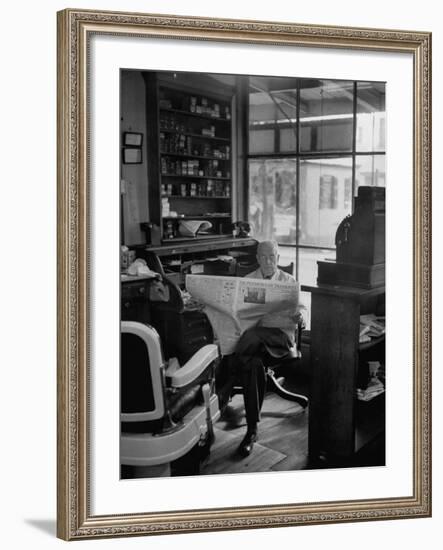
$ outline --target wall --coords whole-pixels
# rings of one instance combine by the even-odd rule
[[[143,77],[139,71],[121,71],[121,132],[137,132],[143,134],[142,164],[121,164],[121,177],[124,182],[121,187],[122,193],[123,241],[125,245],[139,244],[146,241],[144,233],[140,230],[140,222],[149,221],[148,202],[147,171],[147,141],[145,103],[145,88]]]
[[[431,0],[413,1],[405,0],[401,5],[375,0],[360,10],[353,1],[338,0],[334,2],[319,0],[314,4],[276,0],[270,3],[228,1],[220,2],[152,0],[86,0],[70,3],[54,0],[45,2],[6,3],[2,10],[4,24],[0,35],[2,56],[2,167],[1,234],[4,238],[2,280],[2,397],[0,401],[2,422],[1,491],[2,546],[10,550],[22,548],[45,550],[67,548],[66,543],[55,539],[55,344],[56,325],[55,304],[56,272],[55,247],[56,223],[55,215],[56,83],[55,11],[69,5],[77,7],[237,18],[434,31],[434,127],[434,257],[435,341],[443,332],[443,323],[439,311],[443,296],[440,282],[443,278],[442,253],[443,218],[439,211],[443,198],[443,171],[438,152],[443,151],[443,102],[439,100],[443,86],[443,34],[438,3]],[[443,385],[441,349],[435,344],[433,440],[434,474],[433,519],[427,519],[215,533],[77,542],[75,548],[153,548],[157,550],[246,548],[324,548],[342,550],[399,547],[403,550],[440,548],[443,531],[443,479],[441,465],[443,461],[443,400],[438,397]]]

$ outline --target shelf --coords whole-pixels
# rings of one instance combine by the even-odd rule
[[[386,393],[386,388],[384,391],[376,395],[370,399],[368,400],[362,400],[357,398],[359,397],[356,397],[356,406],[361,408],[364,409],[376,404],[378,405],[379,402],[385,399]]]
[[[164,194],[160,196],[163,198],[182,199],[224,199],[228,200],[232,197],[226,196],[212,196],[202,195],[192,196],[172,195],[168,195]]]
[[[215,136],[208,136],[201,134],[196,134],[187,132],[183,132],[178,130],[167,129],[161,128],[159,132],[177,134],[203,139],[206,140],[211,140],[220,141],[224,142],[229,143],[231,142],[230,138],[227,138]]]
[[[228,218],[232,218],[231,214],[209,214],[205,215],[201,215],[193,216],[189,215],[183,216],[163,216],[162,220],[204,220],[208,218],[212,218],[215,219],[219,218],[221,219]]]
[[[226,239],[231,235],[227,234],[217,235],[213,234],[211,235],[198,235],[194,237],[177,237],[169,239],[162,239],[162,243],[168,243],[172,244],[175,243],[194,242],[202,240],[207,240]]]
[[[174,242],[174,239],[163,239],[162,245],[153,246],[149,245],[139,245],[137,248],[145,249],[153,252],[160,257],[181,254],[204,252],[227,249],[237,249],[231,254],[239,254],[239,249],[243,249],[256,246],[257,242],[252,237],[242,238],[236,238],[231,235],[214,235],[211,242],[207,239],[194,238],[180,243]]]
[[[385,431],[385,421],[386,415],[385,411],[386,403],[386,390],[369,401],[361,401],[356,398],[355,419],[355,452],[357,452],[376,438],[382,435]]]
[[[385,340],[385,336],[384,334],[376,338],[372,338],[371,341],[362,343],[359,344],[359,351],[363,351],[371,348],[384,341]]]
[[[341,285],[336,285],[321,283],[316,284],[318,285],[301,285],[301,291],[311,292],[312,294],[328,296],[344,297],[354,299],[358,302],[371,296],[377,296],[385,293],[385,286],[372,287],[370,288],[353,287]]]
[[[218,177],[214,176],[205,176],[189,175],[183,174],[185,175],[173,174],[166,174],[162,173],[161,175],[162,177],[187,178],[193,179],[208,180],[216,180],[231,181],[231,177],[222,176]]]
[[[223,117],[215,117],[208,115],[200,113],[194,113],[189,111],[170,108],[160,108],[160,112],[166,112],[175,114],[183,116],[188,116],[213,121],[223,122],[230,123],[232,119],[228,119]]]
[[[164,151],[160,151],[161,156],[171,156],[175,157],[191,159],[206,160],[230,161],[230,157],[226,158],[214,156],[209,156],[197,155],[182,153],[173,153]]]

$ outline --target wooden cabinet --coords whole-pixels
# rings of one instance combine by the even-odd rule
[[[148,166],[149,210],[150,225],[156,228],[156,238],[150,240],[151,244],[158,245],[168,242],[185,242],[195,238],[187,233],[189,222],[207,221],[211,225],[200,230],[196,237],[203,240],[231,236],[233,183],[232,122],[231,118],[233,92],[220,86],[214,80],[211,86],[198,86],[198,75],[189,83],[179,74],[174,75],[146,72],[144,76],[146,86]]]
[[[384,337],[369,343],[359,345],[360,315],[376,311],[380,308],[384,309],[385,288],[365,289],[327,285],[317,286],[303,286],[302,290],[311,292],[311,391],[309,417],[309,456],[314,463],[320,459],[333,464],[342,465],[351,463],[356,452],[377,435],[383,433],[385,417],[384,410],[384,393],[367,402],[357,401],[356,392],[359,381],[359,370],[363,353],[379,353],[384,364]]]
[[[203,346],[213,341],[213,334],[211,326],[205,314],[199,311],[188,311],[184,308],[179,291],[172,283],[168,284],[170,298],[168,302],[158,302],[150,300],[150,286],[153,280],[134,277],[129,277],[121,283],[121,319],[127,321],[136,321],[152,325],[159,333],[165,358],[177,357],[182,365],[197,351]]]
[[[137,256],[146,260],[149,267],[153,270],[163,274],[180,287],[184,287],[186,273],[200,273],[212,275],[243,276],[257,267],[256,256],[257,241],[252,238],[231,238],[205,240],[195,239],[185,242],[169,242],[157,247],[138,246],[134,247]]]
[[[144,279],[138,280],[135,277],[121,284],[121,321],[138,321],[146,323],[150,323],[151,321],[150,309],[147,299],[149,292],[149,280]]]
[[[220,275],[238,275],[241,270],[252,271],[256,266],[256,251],[257,241],[251,238],[231,238],[203,242],[198,240],[187,243],[180,242],[158,247],[135,247],[137,257],[144,258],[151,269],[161,274],[170,291],[169,302],[152,302],[149,298],[149,289],[150,281],[126,276],[122,283],[121,302],[122,320],[133,320],[152,324],[159,333],[166,358],[177,356],[181,363],[187,360],[201,347],[213,341],[213,334],[211,326],[205,314],[198,311],[189,311],[185,308],[180,288],[184,288],[186,273],[193,272]]]

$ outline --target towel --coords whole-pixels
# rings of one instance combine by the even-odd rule
[[[178,231],[181,236],[186,237],[195,237],[199,232],[204,231],[212,227],[212,223],[208,221],[194,220],[181,220],[179,226]]]

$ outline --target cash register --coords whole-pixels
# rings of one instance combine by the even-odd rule
[[[355,209],[353,214],[344,218],[337,228],[335,239],[336,249],[336,260],[318,261],[318,273],[317,284],[342,285],[368,289],[384,286],[385,282],[385,188],[362,186],[358,190],[358,195],[355,199]]]

